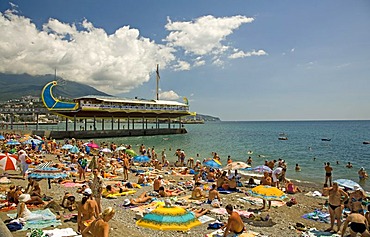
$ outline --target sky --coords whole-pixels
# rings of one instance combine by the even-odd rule
[[[52,74],[57,70],[57,75],[67,80],[83,83],[109,94],[121,97],[155,99],[156,93],[156,67],[158,63],[160,78],[159,85],[160,99],[182,101],[185,96],[189,101],[190,110],[202,114],[215,116],[225,121],[326,120],[370,120],[370,1],[328,0],[292,1],[244,0],[223,1],[219,0],[105,0],[16,0],[10,1],[0,0],[0,73],[41,75]]]

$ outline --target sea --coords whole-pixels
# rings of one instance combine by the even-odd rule
[[[96,139],[96,143],[103,142],[121,144],[130,144],[137,150],[142,143],[148,148],[154,147],[158,155],[164,148],[168,160],[173,161],[177,160],[175,153],[176,149],[183,149],[187,158],[192,157],[196,159],[198,153],[201,160],[212,157],[212,152],[216,152],[221,157],[221,161],[225,166],[229,154],[233,161],[245,161],[251,156],[253,160],[252,167],[264,164],[264,160],[274,160],[283,159],[288,163],[287,178],[323,184],[325,179],[324,163],[329,162],[333,168],[333,180],[340,179],[350,179],[359,183],[366,191],[370,191],[370,180],[360,182],[357,171],[362,167],[369,172],[370,168],[370,145],[363,144],[364,141],[370,141],[370,120],[344,121],[241,121],[231,122],[227,121],[211,122],[205,122],[205,124],[188,124],[184,126],[189,133],[176,135],[128,137],[118,138]],[[278,140],[279,136],[286,136],[289,140]],[[345,168],[348,162],[352,162],[353,168]],[[297,163],[301,168],[300,172],[294,171]],[[331,139],[325,142],[321,139]]]
[[[312,182],[323,185],[325,178],[324,163],[329,162],[333,168],[333,180],[340,179],[349,179],[359,183],[366,191],[370,191],[370,179],[360,182],[357,171],[362,167],[370,173],[370,144],[363,144],[364,141],[370,141],[370,120],[363,120],[349,121],[338,120],[334,121],[238,121],[232,122],[228,121],[206,122],[202,124],[184,124],[187,134],[129,137],[121,137],[101,139],[93,139],[97,144],[102,143],[131,144],[137,151],[142,143],[148,148],[154,148],[159,155],[164,148],[168,160],[173,161],[177,160],[175,153],[176,149],[183,149],[187,158],[192,157],[196,160],[198,153],[200,160],[212,157],[212,152],[216,152],[220,156],[222,164],[226,166],[227,158],[230,154],[232,160],[245,162],[250,155],[253,160],[252,167],[264,164],[264,160],[274,160],[283,159],[288,163],[287,178],[302,181]],[[297,163],[301,168],[301,172],[294,171]],[[345,168],[348,161],[352,164],[354,168]],[[279,136],[286,136],[289,140],[278,140]],[[330,139],[330,141],[322,141],[322,139]],[[66,125],[60,125],[63,129]]]

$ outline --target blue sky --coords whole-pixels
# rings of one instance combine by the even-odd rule
[[[320,1],[260,1],[235,0],[231,1],[199,0],[174,1],[168,0],[151,1],[91,0],[38,0],[26,1],[0,1],[0,73],[28,73],[34,75],[52,74],[56,66],[59,77],[88,84],[104,92],[125,97],[137,96],[150,99],[155,97],[155,74],[156,64],[160,64],[160,98],[181,101],[184,96],[189,99],[191,111],[220,117],[223,120],[291,120],[370,119],[370,2],[334,0]]]

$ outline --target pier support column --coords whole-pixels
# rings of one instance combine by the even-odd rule
[[[172,128],[171,127],[171,121],[169,116],[168,118],[168,129]]]
[[[96,130],[96,116],[94,116],[93,123],[93,130]]]
[[[84,122],[85,123],[84,130],[87,131],[87,119],[85,119]]]
[[[10,129],[13,129],[13,124],[14,116],[12,113],[10,116]]]
[[[130,130],[130,117],[128,117],[127,120],[127,129]]]
[[[36,131],[38,131],[39,125],[39,115],[40,114],[36,113]]]
[[[145,129],[148,129],[148,119],[146,119],[145,124]]]
[[[134,131],[135,127],[135,119],[132,119],[132,128]]]
[[[111,125],[111,130],[114,130],[114,117],[112,115],[112,122],[111,120],[112,124],[111,122],[112,127]]]
[[[104,130],[104,119],[102,117],[102,130]]]
[[[155,119],[156,125],[156,129],[160,129],[159,128],[158,116],[156,116],[156,121]]]
[[[66,124],[65,131],[68,131],[68,118],[66,118]]]
[[[74,130],[72,131],[76,131],[76,115],[74,115]]]
[[[142,129],[144,130],[145,129],[144,124],[144,119],[146,118],[142,117]]]
[[[118,119],[118,130],[120,130],[120,119]]]

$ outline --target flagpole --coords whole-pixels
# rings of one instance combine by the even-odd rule
[[[159,78],[160,80],[159,71],[159,64],[157,64],[157,68],[156,73],[157,77],[156,75],[156,99],[159,100]]]

